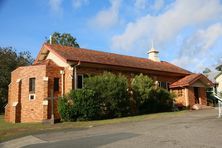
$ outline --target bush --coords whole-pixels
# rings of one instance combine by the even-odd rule
[[[59,99],[58,108],[58,109],[63,120],[67,121],[84,120],[88,120],[97,119],[100,112],[99,104],[98,104],[97,100],[94,99],[94,91],[87,89],[81,89],[77,90],[74,90],[64,97]]]
[[[65,121],[86,120],[103,119],[116,117],[120,117],[130,115],[130,97],[128,94],[128,81],[126,77],[122,75],[115,75],[109,72],[105,72],[100,75],[87,78],[84,82],[84,88],[82,89],[71,91],[70,93],[59,99],[58,105],[58,109],[62,119]],[[173,96],[166,90],[161,88],[155,88],[153,80],[146,76],[140,74],[133,79],[131,84],[133,92],[133,96],[136,101],[137,110],[139,114],[152,113],[154,112],[169,111],[172,109],[173,100]]]
[[[101,112],[100,116],[102,117],[100,118],[109,118],[125,116],[129,114],[130,109],[130,105],[127,88],[128,88],[128,82],[126,77],[120,74],[118,76],[113,74],[109,72],[105,72],[101,75],[95,76],[89,78],[85,80],[85,88],[92,90],[95,92],[95,99],[99,101]]]
[[[136,103],[137,110],[138,114],[140,112],[144,112],[143,110],[147,108],[146,106],[147,100],[151,99],[152,95],[150,94],[153,94],[153,89],[154,83],[152,79],[147,76],[145,76],[142,74],[138,75],[136,75],[133,79],[131,83],[131,85],[133,93],[133,98],[135,99]]]
[[[167,90],[162,88],[157,88],[159,89],[154,89],[152,96],[152,98],[150,102],[148,101],[150,103],[148,107],[152,109],[148,111],[150,112],[157,112],[172,111],[173,103],[173,98],[174,98],[173,94],[172,94],[168,91]]]
[[[69,97],[69,95],[62,97],[59,98],[58,103],[58,110],[60,114],[62,120],[67,121],[71,121],[76,120],[76,117],[74,113],[73,108],[71,101],[72,101]]]
[[[155,88],[154,81],[150,78],[147,76],[145,76],[142,74],[135,76],[131,84],[133,92],[133,96],[136,101],[137,107],[137,113],[141,114],[150,113],[167,111],[171,111],[172,110],[173,100],[173,95],[169,92],[166,90],[162,88]]]

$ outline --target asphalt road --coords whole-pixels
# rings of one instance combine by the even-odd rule
[[[169,117],[158,119],[151,119],[141,122],[134,122],[109,125],[94,127],[86,129],[73,130],[69,130],[57,132],[53,132],[45,134],[36,135],[28,138],[33,139],[35,144],[27,145],[23,147],[30,148],[92,148],[96,147],[129,148],[169,148],[215,148],[222,148],[222,118],[218,119],[217,116],[217,110],[213,109],[207,109],[209,110],[191,111],[176,117]]]

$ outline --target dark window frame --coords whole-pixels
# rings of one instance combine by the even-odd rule
[[[77,77],[77,89],[82,89],[83,87],[83,83],[84,75],[82,74],[78,74]],[[79,83],[79,79],[81,76],[81,83]]]
[[[60,78],[56,77],[54,79],[53,88],[54,92],[58,92],[59,90],[59,84]]]
[[[169,83],[168,82],[164,82],[160,81],[159,83],[159,87],[163,88],[167,90],[169,90]]]
[[[35,87],[36,83],[35,85],[36,78],[34,77],[30,78],[29,79],[29,93],[33,93],[31,94],[35,93]]]

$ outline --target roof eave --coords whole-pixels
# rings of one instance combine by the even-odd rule
[[[175,74],[181,76],[186,76],[190,74],[188,73],[182,73],[167,71],[160,70],[148,69],[136,67],[126,66],[122,65],[108,64],[96,62],[92,62],[80,60],[74,60],[68,59],[66,60],[69,64],[70,61],[70,63],[75,62],[75,63],[80,61],[82,63],[86,63],[97,64],[110,66],[121,67],[130,68],[135,69],[139,69],[143,70],[147,71],[145,70],[152,71],[163,72],[171,74]]]

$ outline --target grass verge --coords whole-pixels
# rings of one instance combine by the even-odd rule
[[[149,119],[166,118],[179,116],[185,113],[187,111],[182,111],[178,112],[173,112],[159,113],[144,115],[135,116],[119,118],[104,120],[89,121],[69,122],[65,122],[57,123],[53,125],[49,124],[35,123],[18,123],[14,124],[12,123],[8,123],[4,121],[4,116],[0,114],[0,142],[1,142],[24,136],[41,133],[52,131],[56,131],[68,129],[75,129],[86,128],[103,125],[114,124],[128,122],[135,122],[149,120]]]

